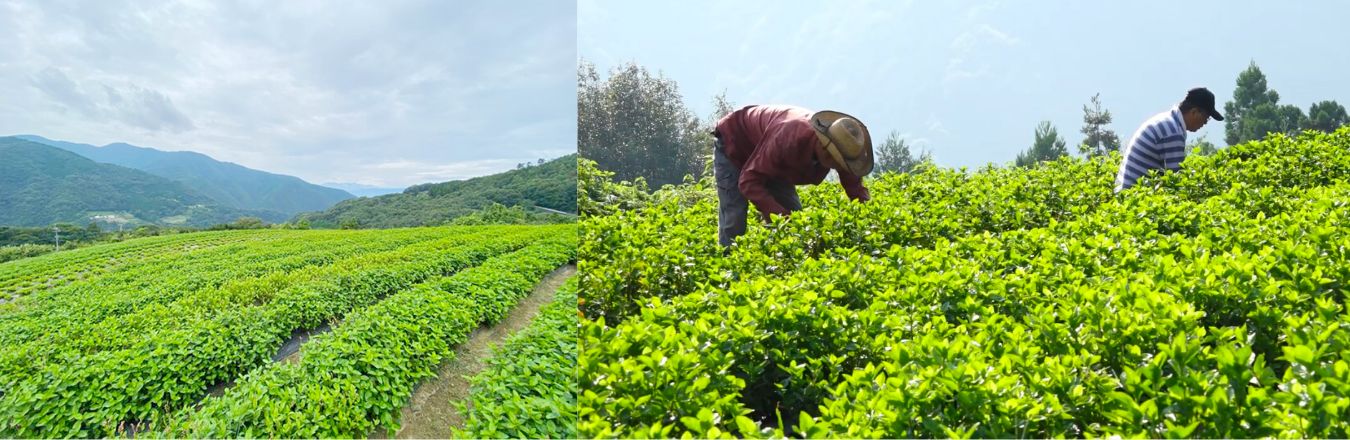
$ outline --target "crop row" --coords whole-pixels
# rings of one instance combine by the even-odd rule
[[[514,250],[557,232],[547,228],[504,227],[479,229],[477,233],[428,242],[393,251],[365,255],[295,277],[268,294],[242,290],[206,303],[229,305],[212,314],[187,318],[171,327],[137,339],[127,347],[86,354],[71,352],[35,366],[36,370],[7,385],[0,399],[0,435],[15,436],[58,435],[87,437],[113,434],[124,423],[143,422],[178,410],[204,396],[208,387],[269,363],[274,352],[293,330],[312,328],[423,281],[473,267],[489,257]]]
[[[288,438],[364,436],[381,426],[395,432],[400,410],[407,403],[417,382],[435,375],[440,362],[453,356],[453,348],[482,323],[494,322],[502,316],[495,310],[507,310],[529,293],[542,277],[574,257],[576,236],[571,232],[554,234],[517,251],[493,257],[480,265],[447,277],[433,279],[393,295],[369,307],[350,314],[332,333],[320,336],[302,348],[298,363],[279,363],[253,371],[222,397],[210,399],[197,411],[164,432],[173,436],[212,437],[283,437]]]
[[[425,240],[393,249],[408,240],[400,238],[387,241],[375,240],[364,247],[327,246],[333,253],[321,259],[303,257],[289,265],[273,266],[264,264],[253,267],[277,271],[272,275],[259,278],[242,277],[225,283],[218,289],[171,289],[155,288],[127,291],[115,290],[93,291],[72,300],[71,307],[55,303],[4,316],[0,321],[0,339],[7,344],[0,349],[0,374],[5,380],[0,385],[1,396],[16,382],[47,367],[56,367],[70,360],[101,352],[134,348],[148,336],[181,328],[197,321],[213,319],[220,311],[234,309],[243,304],[260,304],[286,290],[303,289],[319,280],[377,264],[382,255],[402,255],[410,252],[431,253],[441,249],[471,242],[480,238],[460,235],[452,235],[437,240]],[[329,257],[342,257],[340,261],[328,265]],[[248,271],[250,265],[240,265],[239,271]],[[166,282],[171,285],[182,286],[177,282]]]
[[[1350,129],[1335,134],[1282,138],[1234,147],[1214,157],[1188,161],[1181,173],[1145,180],[1142,186],[1089,207],[1071,203],[1019,213],[1018,203],[1053,205],[1056,198],[1012,184],[968,190],[917,191],[913,183],[946,176],[942,171],[882,178],[877,193],[907,187],[907,202],[857,204],[819,192],[808,193],[806,203],[830,209],[802,211],[767,228],[752,228],[727,258],[706,253],[696,230],[707,221],[708,210],[625,213],[588,222],[586,235],[619,241],[665,222],[649,256],[630,248],[600,252],[621,257],[615,263],[582,251],[583,322],[580,402],[581,436],[624,437],[805,435],[858,437],[1165,436],[1242,437],[1267,436],[1345,437],[1350,426],[1350,318],[1343,281],[1350,276],[1350,212],[1343,201],[1350,197]],[[1063,180],[1098,164],[1062,161],[1024,173],[1061,173]],[[945,218],[972,202],[1003,216]],[[986,170],[975,176],[1004,173],[1017,182],[1015,171]],[[676,248],[696,250],[677,257]]]
[[[985,169],[972,173],[960,170],[930,168],[915,174],[884,175],[867,183],[874,199],[866,204],[851,203],[834,187],[812,188],[802,194],[805,211],[794,213],[792,222],[780,218],[766,228],[755,224],[726,257],[716,242],[716,199],[708,196],[691,204],[676,199],[644,210],[620,212],[610,216],[588,218],[583,225],[579,266],[582,308],[588,317],[615,322],[636,312],[648,298],[670,298],[694,292],[707,283],[723,287],[734,277],[788,271],[795,261],[829,254],[841,249],[857,249],[865,253],[877,253],[894,246],[934,247],[963,236],[1042,227],[1085,217],[1101,207],[1119,203],[1129,195],[1111,193],[1118,157],[1104,160],[1063,159],[1030,169]],[[1267,140],[1231,147],[1213,156],[1191,156],[1179,172],[1147,178],[1142,186],[1172,193],[1197,202],[1239,185],[1250,188],[1287,189],[1313,188],[1350,178],[1350,129],[1331,134],[1307,133],[1297,139],[1275,136]],[[785,254],[768,261],[745,262],[763,255],[763,249],[744,249],[761,245],[778,246]]]
[[[248,240],[259,240],[263,236],[252,236],[231,232],[210,232],[197,234],[180,234],[132,240],[80,249],[75,251],[57,252],[0,264],[0,297],[9,299],[44,290],[53,285],[57,285],[84,278],[99,276],[126,264],[133,264],[195,249],[220,247]]]
[[[6,313],[0,315],[0,343],[11,345],[42,339],[59,339],[66,329],[82,332],[86,326],[176,301],[181,298],[190,298],[200,291],[227,288],[227,284],[247,282],[312,266],[321,266],[360,254],[390,250],[448,235],[430,230],[392,231],[384,236],[327,234],[313,236],[298,232],[284,240],[257,241],[246,245],[221,246],[208,252],[194,252],[165,257],[166,261],[124,266],[117,272],[56,288],[17,301]]]
[[[1350,211],[1332,201],[1350,196],[1350,186],[1316,191],[1294,211],[1256,221],[1222,208],[1197,212],[1233,227],[1199,236],[1148,234],[1134,241],[1128,228],[1077,238],[1040,230],[969,238],[937,250],[895,247],[881,257],[858,254],[808,261],[792,274],[733,283],[730,289],[675,298],[609,330],[592,321],[582,339],[583,436],[669,436],[687,430],[700,437],[729,433],[752,437],[786,419],[779,432],[852,437],[1187,435],[1242,437],[1274,435],[1341,436],[1347,425],[1327,422],[1342,417],[1349,390],[1343,377],[1348,320],[1343,317],[1344,294],[1338,283],[1350,274],[1350,241],[1328,231],[1350,229]],[[1331,402],[1311,411],[1289,389],[1296,383],[1324,392]],[[1245,401],[1232,408],[1220,397],[1231,383]],[[1341,342],[1299,346],[1297,333]],[[1196,429],[1201,422],[1222,416],[1232,424]],[[1292,351],[1312,355],[1300,361],[1287,357]],[[1241,375],[1222,381],[1224,372]]]
[[[467,418],[462,431],[456,433],[456,438],[577,438],[577,332],[579,321],[576,298],[576,281],[573,277],[557,291],[555,299],[545,307],[529,326],[497,348],[484,371],[473,377]]]

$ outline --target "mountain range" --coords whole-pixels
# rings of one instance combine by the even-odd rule
[[[377,228],[439,225],[495,204],[543,208],[538,211],[576,213],[577,199],[576,154],[498,174],[459,181],[419,184],[401,190],[354,184],[341,184],[360,194],[380,194],[370,197],[355,197],[348,191],[312,184],[298,178],[251,169],[194,152],[171,152],[120,143],[97,146],[48,139],[32,135],[0,137],[0,225],[43,226],[60,221],[84,225],[91,221],[124,225],[154,224],[202,227],[235,221],[240,217],[257,217],[271,223],[305,220],[314,227],[336,227],[346,225]]]
[[[326,182],[320,184],[327,187],[340,189],[358,197],[372,197],[382,195],[403,192],[404,187],[384,187],[357,183],[339,182]]]
[[[487,176],[477,177],[465,180],[414,185],[399,193],[345,200],[324,211],[301,214],[294,220],[307,220],[313,227],[336,227],[349,224],[364,228],[378,228],[440,225],[456,218],[490,206],[494,203],[507,206],[535,206],[568,213],[577,213],[577,155],[572,154],[543,163]]]
[[[226,206],[180,182],[126,167],[98,162],[63,149],[14,137],[2,137],[0,141],[0,224],[20,226],[42,226],[58,222],[70,222],[83,225],[95,219],[108,223],[136,224],[149,223],[168,225],[202,226],[229,222],[244,216],[259,217],[269,221],[284,221],[285,217],[276,212],[242,209]]]
[[[18,138],[66,150],[97,162],[127,167],[178,182],[226,207],[255,211],[272,211],[271,217],[289,217],[301,212],[327,209],[340,201],[356,197],[345,191],[313,184],[293,176],[282,175],[248,168],[234,163],[219,161],[201,153],[185,151],[165,151],[121,143],[98,146],[53,140],[33,135],[19,135]]]

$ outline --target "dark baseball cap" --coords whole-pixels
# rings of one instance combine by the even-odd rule
[[[1195,107],[1205,111],[1214,119],[1218,121],[1223,121],[1224,117],[1219,113],[1215,107],[1215,95],[1206,88],[1202,87],[1197,87],[1189,90],[1182,104],[1190,104]]]

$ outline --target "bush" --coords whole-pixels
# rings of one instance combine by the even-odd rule
[[[1187,160],[1179,172],[1150,175],[1119,195],[1111,191],[1119,154],[1093,160],[1064,158],[1027,169],[985,168],[973,173],[933,168],[869,180],[873,201],[854,204],[835,187],[811,188],[801,194],[806,209],[767,224],[753,224],[726,255],[716,243],[716,201],[662,202],[584,220],[580,254],[581,357],[580,435],[584,437],[1109,437],[1344,437],[1350,434],[1350,313],[1344,285],[1350,271],[1350,128],[1328,134],[1279,135]]]

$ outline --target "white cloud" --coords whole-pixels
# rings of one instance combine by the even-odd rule
[[[488,159],[486,160],[466,161],[449,164],[430,164],[408,160],[394,160],[368,165],[368,169],[379,172],[372,174],[379,174],[407,176],[418,182],[438,182],[467,179],[478,176],[496,173],[513,169],[519,163],[528,161],[524,160],[513,161],[506,159]],[[393,187],[402,185],[399,179],[389,179],[373,178],[364,180],[358,183],[375,186],[388,186]]]
[[[991,67],[980,55],[981,48],[987,46],[1010,47],[1020,45],[1021,39],[996,28],[989,24],[977,21],[983,16],[997,9],[1001,5],[997,1],[975,4],[967,10],[965,30],[956,35],[949,44],[950,49],[946,68],[942,79],[943,91],[949,95],[960,82],[982,78],[991,71]]]
[[[996,42],[1006,46],[1013,46],[1020,43],[1020,39],[1017,38],[999,30],[988,24],[985,24],[980,27],[980,32],[984,35],[988,36]]]
[[[933,133],[945,135],[950,133],[945,127],[941,120],[937,116],[936,114],[930,113],[925,123],[926,128]]]
[[[73,80],[60,70],[50,66],[32,75],[31,85],[62,107],[90,120],[116,120],[128,127],[154,132],[163,131],[175,133],[194,129],[192,121],[178,109],[170,98],[161,92],[134,84],[115,86],[105,83],[90,85],[91,81],[87,81],[82,84]]]
[[[310,181],[382,181],[402,187],[439,174],[405,173],[366,166],[397,157],[434,169],[492,160],[512,164],[533,159],[531,150],[574,151],[576,4],[546,0],[479,3],[456,3],[425,0],[332,4],[320,1],[222,3],[186,1],[160,3],[130,2],[63,3],[15,0],[0,2],[0,86],[9,91],[0,107],[0,135],[24,133],[99,145],[120,141],[169,150],[189,149],[258,169],[295,175]]]
[[[52,99],[66,108],[86,116],[94,116],[98,114],[98,105],[90,99],[77,83],[73,81],[60,70],[49,67],[32,75],[31,84],[40,91],[46,94]]]
[[[987,1],[974,4],[966,11],[966,18],[969,20],[973,20],[978,18],[999,8],[1002,2],[998,0],[993,0],[991,1]]]
[[[990,70],[988,64],[980,63],[976,66],[971,66],[967,64],[963,58],[950,58],[942,81],[943,87],[945,92],[950,93],[953,87],[962,81],[977,79],[986,75]]]

